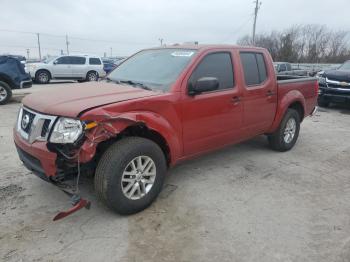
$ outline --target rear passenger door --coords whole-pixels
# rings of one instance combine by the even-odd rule
[[[71,63],[72,73],[71,77],[74,78],[78,79],[81,78],[85,78],[87,73],[86,57],[75,56],[71,56]]]
[[[240,56],[244,79],[243,105],[244,109],[243,120],[243,127],[246,134],[250,136],[260,134],[266,132],[271,125],[275,116],[277,101],[277,90],[276,81],[272,73],[269,74],[266,61],[268,61],[264,55],[264,53],[247,51],[249,52],[240,52]]]

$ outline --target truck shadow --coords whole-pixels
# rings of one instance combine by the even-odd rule
[[[327,112],[329,110],[334,110],[338,111],[342,114],[350,115],[350,104],[346,103],[336,103],[338,104],[331,103],[329,107],[327,108],[320,107],[319,110],[319,111],[323,112]]]

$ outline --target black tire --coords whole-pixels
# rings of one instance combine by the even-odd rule
[[[330,101],[325,99],[326,98],[320,97],[318,99],[318,105],[321,107],[325,107],[325,108],[329,107],[330,103]]]
[[[284,152],[290,150],[295,144],[298,138],[300,129],[300,118],[299,114],[296,110],[292,109],[288,109],[283,119],[280,124],[279,128],[273,134],[269,135],[268,136],[268,140],[271,148],[277,151]],[[295,121],[295,130],[294,135],[292,140],[287,142],[285,139],[285,135],[284,133],[286,129],[287,124],[290,119],[294,119]]]
[[[95,190],[99,199],[103,201],[109,208],[120,214],[124,215],[136,213],[145,209],[153,202],[160,192],[162,188],[167,168],[165,157],[160,147],[152,141],[144,138],[136,137],[127,137],[112,144],[103,154],[98,164],[95,175]],[[152,159],[156,168],[156,174],[154,183],[149,192],[139,199],[133,200],[127,197],[122,190],[122,182],[121,182],[124,171],[131,161],[139,156],[146,156]]]
[[[50,82],[51,77],[50,73],[46,70],[38,70],[40,71],[36,72],[35,77],[35,82],[39,84],[46,84]]]
[[[98,73],[95,71],[89,71],[86,76],[86,81],[97,81],[98,79]]]
[[[0,105],[3,105],[7,103],[11,99],[12,95],[12,91],[9,85],[6,83],[2,81],[0,81]]]

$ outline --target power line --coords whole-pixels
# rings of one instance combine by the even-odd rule
[[[232,36],[236,34],[244,28],[252,19],[253,18],[252,15],[249,15],[248,19],[246,20],[236,28],[235,29],[235,30],[230,33],[228,37],[227,37],[222,41],[220,42],[223,43],[224,43],[230,39],[231,39]]]
[[[85,38],[83,37],[71,36],[68,38],[72,39],[84,41],[96,42],[113,43],[119,44],[121,43],[120,41],[101,39]],[[25,34],[31,34],[35,35],[37,34],[36,32],[22,31],[13,30],[5,29],[0,29],[0,32],[20,33]],[[42,36],[57,37],[62,38],[66,38],[66,35],[60,35],[41,32],[40,32],[38,33]],[[138,45],[142,44],[147,45],[154,44],[154,42],[150,43],[152,42],[123,42],[126,44],[134,44]]]

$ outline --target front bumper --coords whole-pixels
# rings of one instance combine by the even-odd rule
[[[340,102],[338,103],[346,102],[350,101],[350,88],[333,88],[322,86],[320,86],[319,89],[319,98],[322,98],[327,100],[330,102]]]
[[[20,84],[20,89],[27,88],[33,87],[32,86],[32,81],[31,79],[29,80],[21,81]]]
[[[46,142],[42,141],[37,141],[31,144],[30,144],[21,137],[15,128],[13,131],[14,140],[19,156],[21,160],[28,169],[41,178],[47,180],[51,177],[55,176],[57,172],[56,162],[57,154],[50,151],[47,148]]]

